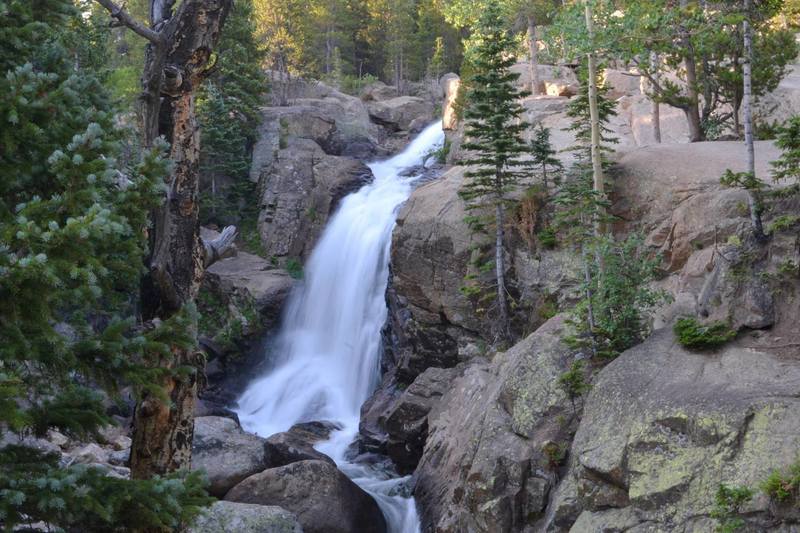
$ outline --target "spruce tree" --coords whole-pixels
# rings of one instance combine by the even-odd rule
[[[551,135],[551,130],[539,124],[535,130],[534,135],[530,142],[529,149],[531,157],[531,166],[533,170],[541,175],[546,192],[549,186],[548,177],[552,177],[557,185],[557,179],[563,168],[561,161],[555,156],[557,152],[552,146],[550,139]]]
[[[256,43],[253,0],[240,0],[235,3],[226,22],[217,48],[218,52],[214,73],[206,80],[198,97],[198,118],[201,128],[201,192],[203,199],[201,214],[203,223],[215,223],[221,226],[238,223],[245,238],[254,232],[257,206],[252,200],[256,187],[248,179],[253,147],[256,141],[261,117],[260,108],[268,83],[262,68],[265,52]]]
[[[30,447],[25,437],[43,435],[53,428],[77,438],[92,436],[110,422],[100,391],[114,399],[121,387],[132,385],[136,393],[165,394],[156,384],[168,372],[153,363],[170,355],[169,346],[188,342],[183,313],[145,332],[133,318],[146,245],[147,213],[157,204],[167,165],[158,146],[136,163],[121,160],[122,132],[108,103],[110,98],[96,77],[84,69],[67,43],[75,42],[83,21],[70,0],[0,1],[0,116],[7,125],[0,134],[0,301],[0,443],[0,522],[8,531],[21,523],[44,522],[48,527],[79,531],[110,531],[143,528],[176,528],[208,501],[197,474],[137,481],[109,478],[102,469],[86,466],[63,466],[59,457]]]
[[[518,100],[526,95],[514,86],[520,75],[509,70],[515,63],[516,40],[506,26],[501,7],[494,1],[488,4],[481,17],[472,58],[473,71],[468,96],[465,130],[466,141],[463,145],[468,154],[464,163],[470,166],[460,193],[470,209],[492,218],[495,232],[494,247],[494,259],[498,324],[499,335],[506,339],[511,337],[504,251],[504,224],[506,207],[509,202],[509,194],[515,189],[524,173],[521,155],[528,150],[521,136],[528,126],[521,118],[523,109]]]

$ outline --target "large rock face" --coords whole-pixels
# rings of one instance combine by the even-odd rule
[[[614,178],[615,192],[613,211],[624,221],[631,221],[625,228],[642,230],[647,236],[648,243],[663,252],[668,270],[675,271],[681,269],[694,251],[716,243],[723,243],[743,225],[748,223],[747,200],[745,192],[740,189],[727,189],[720,185],[719,179],[726,170],[743,171],[746,161],[743,144],[735,142],[709,142],[680,145],[663,145],[641,148],[619,157]],[[756,173],[764,178],[770,175],[770,162],[778,157],[779,152],[770,141],[756,142]]]
[[[316,142],[308,139],[296,139],[286,148],[278,151],[276,159],[272,166],[262,174],[261,210],[259,218],[259,230],[265,254],[277,259],[288,258],[307,258],[323,229],[326,222],[344,196],[357,190],[372,179],[371,171],[362,163],[352,158],[327,155]]]
[[[385,533],[386,527],[384,516],[374,500],[334,466],[326,462],[311,460],[296,462],[283,467],[270,469],[250,477],[228,492],[226,500],[237,502],[279,506],[295,514],[305,533]]]
[[[214,496],[222,497],[233,487],[245,479],[267,468],[264,439],[244,432],[235,420],[223,417],[209,416],[196,418],[192,451],[192,468],[196,470],[205,470],[209,480],[209,493]]]
[[[374,121],[393,131],[408,130],[414,120],[421,119],[431,123],[433,118],[434,106],[430,101],[419,97],[409,96],[400,96],[391,99],[368,102],[367,106],[370,118]]]
[[[793,462],[800,447],[800,397],[800,366],[791,360],[741,346],[729,346],[715,353],[691,353],[678,346],[671,331],[664,329],[643,344],[624,353],[599,373],[585,404],[585,410],[572,447],[569,471],[548,512],[548,531],[604,531],[631,530],[672,531],[712,531],[717,523],[709,518],[718,484],[757,486],[773,469],[782,469]],[[769,530],[766,519],[767,501],[757,498],[747,507],[748,518],[759,532]]]
[[[450,367],[479,355],[485,339],[492,339],[491,321],[477,312],[474,303],[460,291],[470,270],[475,245],[482,242],[473,237],[464,220],[467,214],[464,202],[457,194],[464,180],[464,167],[454,167],[437,180],[419,187],[401,209],[393,235],[392,252],[393,289],[397,296],[397,305],[393,309],[395,332],[399,337],[401,346],[398,355],[398,378],[407,384],[428,367]],[[570,297],[580,275],[578,262],[573,255],[559,250],[531,250],[525,245],[509,239],[509,283],[528,306],[519,310],[517,319],[533,330],[541,321],[534,311],[547,297],[561,302]]]
[[[543,514],[551,489],[557,480],[547,450],[556,450],[568,440],[572,410],[567,396],[557,385],[557,379],[572,363],[571,353],[562,343],[563,317],[556,317],[505,353],[497,354],[492,362],[476,364],[468,368],[462,377],[454,381],[450,389],[429,415],[429,434],[416,475],[415,495],[421,508],[424,530],[442,532],[499,532],[519,531]]]
[[[243,533],[304,533],[302,528],[293,514],[278,507],[247,504],[222,501],[218,501],[202,513],[187,530],[187,533],[228,533],[232,532]]]

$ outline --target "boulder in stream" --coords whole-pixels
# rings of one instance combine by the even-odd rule
[[[277,505],[294,513],[306,533],[386,533],[386,521],[376,501],[334,466],[324,461],[309,460],[297,462],[278,468],[273,468],[247,478],[229,491],[225,499],[230,501],[263,505]]]
[[[265,449],[265,440],[255,435],[245,433],[234,419],[225,417],[207,416],[195,418],[195,427],[192,451],[192,468],[196,470],[205,470],[209,479],[209,493],[214,496],[221,497],[230,489],[244,479],[267,468]]]
[[[314,444],[328,438],[331,432],[341,427],[331,422],[308,422],[294,425],[288,431],[275,434],[269,437],[265,442],[267,468],[274,468],[284,466],[295,462],[307,460],[319,460],[334,464],[333,460],[325,454],[314,449]]]

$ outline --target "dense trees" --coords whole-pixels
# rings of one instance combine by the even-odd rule
[[[378,77],[391,84],[400,85],[405,81],[417,81],[436,71],[457,70],[461,62],[461,45],[459,32],[445,21],[440,0],[314,0],[310,2],[298,2],[294,0],[254,0],[255,13],[258,24],[258,35],[266,50],[268,57],[267,63],[270,68],[286,75],[306,75],[342,83],[342,79],[361,78],[368,75]],[[438,62],[438,67],[430,68],[433,61]]]
[[[136,393],[164,397],[163,380],[178,372],[159,363],[171,357],[170,346],[189,344],[183,314],[144,330],[134,320],[136,295],[143,269],[148,211],[160,203],[160,183],[168,169],[163,143],[157,143],[139,159],[126,160],[122,149],[131,134],[115,119],[109,96],[92,72],[89,50],[72,48],[87,24],[68,0],[48,0],[37,2],[0,2],[0,70],[0,116],[9,127],[3,127],[0,154],[0,343],[0,434],[6,442],[16,442],[5,433],[44,435],[51,427],[77,437],[93,435],[110,422],[101,390],[113,397],[121,387],[132,385]],[[107,531],[124,520],[130,528],[176,527],[206,501],[198,476],[131,481],[108,478],[100,469],[78,466],[62,468],[58,457],[35,450],[24,441],[0,449],[0,519],[8,530],[21,522],[43,522],[51,526],[84,531]]]

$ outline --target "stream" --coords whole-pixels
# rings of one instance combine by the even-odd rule
[[[328,440],[317,444],[316,448],[334,459],[341,471],[376,499],[384,514],[391,533],[417,533],[420,528],[414,499],[404,495],[403,487],[408,478],[392,478],[378,467],[348,461],[345,454],[358,433],[360,409],[379,383],[382,348],[381,332],[388,315],[385,297],[388,282],[391,238],[399,208],[408,198],[419,175],[406,176],[404,171],[422,165],[427,155],[441,146],[444,139],[441,122],[436,122],[420,133],[403,152],[387,160],[369,164],[376,180],[342,199],[340,207],[329,221],[304,270],[304,282],[291,293],[277,342],[276,357],[267,373],[250,384],[239,400],[237,413],[244,429],[264,437],[287,430],[296,423],[312,421],[330,421],[338,423],[342,429],[332,433]]]

